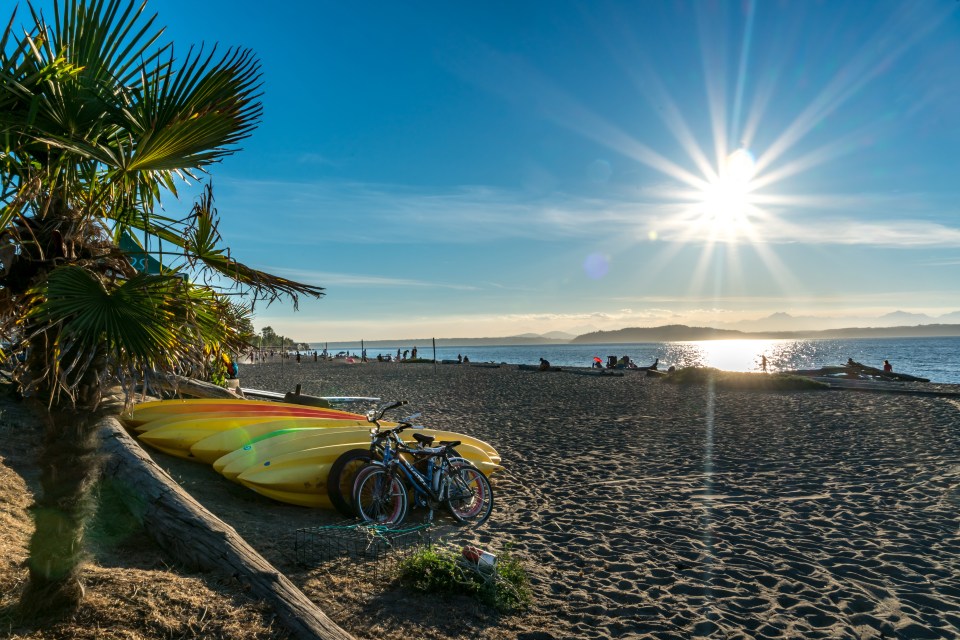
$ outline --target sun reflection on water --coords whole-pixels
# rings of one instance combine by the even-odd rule
[[[748,340],[712,340],[670,343],[669,349],[672,353],[665,359],[679,367],[695,366],[712,367],[728,371],[761,371],[762,356],[766,356],[768,371],[794,368],[797,362],[803,360],[804,352],[812,348],[809,342],[794,340],[773,340],[752,339]]]

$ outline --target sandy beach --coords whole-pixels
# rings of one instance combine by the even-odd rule
[[[409,637],[550,639],[571,638],[947,638],[960,636],[960,406],[956,398],[842,391],[763,393],[674,386],[632,371],[619,378],[519,370],[515,367],[381,363],[351,364],[305,361],[241,366],[241,386],[283,392],[301,383],[303,394],[372,396],[407,400],[426,426],[463,432],[490,442],[501,454],[507,471],[493,478],[496,502],[491,518],[480,530],[454,532],[455,539],[474,542],[495,553],[509,546],[531,569],[535,606],[525,614],[501,616],[463,599],[445,600],[402,592],[339,566],[302,567],[295,562],[294,539],[296,528],[341,522],[337,514],[278,504],[224,480],[205,465],[154,455],[197,499],[232,526],[321,606],[336,622],[361,639],[403,633]],[[14,439],[0,438],[0,455],[9,472],[30,476]]]

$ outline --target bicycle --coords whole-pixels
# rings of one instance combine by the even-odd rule
[[[371,431],[371,445],[365,449],[360,448],[348,450],[339,456],[330,467],[327,480],[327,492],[331,503],[338,512],[347,517],[358,517],[352,499],[352,490],[356,473],[372,461],[383,461],[384,443],[387,433],[381,429],[380,421],[387,412],[408,403],[405,401],[397,401],[381,408],[368,411],[366,415],[368,421],[376,426]],[[400,424],[410,424],[419,417],[419,412],[400,420]]]
[[[447,508],[457,523],[479,526],[487,520],[492,511],[493,503],[492,487],[486,477],[468,461],[455,455],[455,448],[460,442],[445,442],[432,448],[434,437],[418,433],[412,434],[419,446],[413,447],[401,440],[400,435],[404,430],[421,428],[407,420],[390,429],[382,430],[379,424],[382,413],[370,420],[377,426],[371,432],[371,453],[381,456],[379,460],[372,460],[356,473],[352,495],[357,514],[362,520],[393,527],[403,521],[409,510],[408,491],[412,495],[414,506],[428,507],[427,520],[432,522],[434,511],[441,507]]]

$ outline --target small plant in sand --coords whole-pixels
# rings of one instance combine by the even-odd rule
[[[776,374],[723,371],[715,368],[701,367],[686,367],[673,372],[662,379],[669,383],[683,385],[705,384],[711,381],[717,388],[741,390],[774,391],[805,390],[816,390],[830,388],[827,384],[801,376],[785,374]]]
[[[434,545],[420,550],[401,560],[397,569],[397,577],[400,584],[425,593],[456,593],[469,595],[503,613],[509,613],[526,609],[531,604],[532,598],[527,572],[520,560],[511,553],[509,547],[500,553],[492,567],[488,567],[466,559],[459,547]]]

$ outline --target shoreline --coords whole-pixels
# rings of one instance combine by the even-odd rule
[[[482,363],[521,365],[537,364],[542,356],[554,366],[589,368],[597,356],[605,366],[611,354],[618,359],[626,355],[638,366],[643,367],[659,360],[659,368],[699,366],[739,372],[762,372],[762,356],[766,356],[770,373],[841,367],[850,359],[881,370],[886,359],[893,364],[894,373],[906,374],[944,384],[960,384],[960,338],[940,339],[880,340],[778,341],[712,341],[688,343],[648,343],[601,345],[537,345],[466,347],[437,347],[435,355],[431,346],[420,344],[392,345],[392,350],[379,352],[395,360],[396,348],[409,351],[417,345],[420,357],[452,362],[460,355],[469,357],[473,364]],[[371,362],[375,361],[379,350],[367,346],[367,354]],[[241,366],[250,364],[249,356],[239,360]],[[360,348],[350,349],[359,356]],[[313,356],[304,356],[305,363]]]

